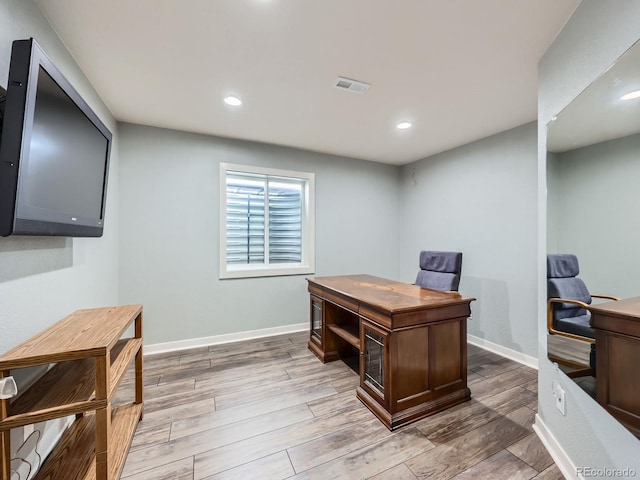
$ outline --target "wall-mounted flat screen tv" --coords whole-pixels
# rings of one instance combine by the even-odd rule
[[[33,39],[13,41],[0,140],[0,235],[32,235],[82,237],[100,237],[103,232],[109,161],[112,134]]]

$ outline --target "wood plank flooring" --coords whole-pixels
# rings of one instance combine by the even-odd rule
[[[122,474],[122,480],[341,479],[411,480],[420,479],[563,479],[561,474],[531,428],[537,406],[537,371],[469,345],[469,384],[472,400],[390,433],[356,397],[357,375],[343,362],[321,363],[306,347],[308,336],[307,332],[145,357],[145,416],[138,428]],[[133,389],[133,375],[129,372],[117,394],[117,400],[130,400]]]

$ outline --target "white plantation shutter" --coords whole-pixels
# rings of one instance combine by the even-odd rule
[[[302,208],[303,180],[286,179],[264,175],[249,174],[229,171],[227,175],[226,193],[227,197],[226,216],[226,256],[227,264],[250,264],[299,263],[302,259]]]
[[[266,188],[264,180],[255,179],[247,176],[229,172],[227,176],[227,201],[226,224],[227,233],[226,260],[228,264],[265,263],[265,192]]]
[[[270,263],[299,263],[302,259],[302,181],[291,181],[287,183],[269,181],[269,257]]]

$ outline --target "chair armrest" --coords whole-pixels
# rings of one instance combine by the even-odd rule
[[[581,301],[577,300],[558,298],[552,298],[548,299],[548,304],[550,308],[552,303],[566,303],[575,304],[582,307],[582,308],[589,309],[589,305]]]
[[[587,337],[570,333],[560,331],[555,329],[553,325],[553,312],[552,303],[568,303],[575,304],[582,307],[582,308],[589,309],[589,305],[583,302],[576,300],[557,298],[548,298],[547,321],[547,325],[548,333],[558,335],[583,341],[590,343],[595,343],[594,339]]]
[[[594,298],[608,299],[616,301],[619,301],[620,299],[619,297],[608,295],[596,294],[592,294],[591,297]]]

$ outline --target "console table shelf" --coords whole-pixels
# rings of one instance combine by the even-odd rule
[[[76,414],[76,421],[67,430],[34,479],[87,479],[110,480],[119,478],[136,427],[143,414],[142,305],[126,306],[79,310],[13,349],[0,356],[0,378],[10,376],[12,370],[39,365],[55,364],[29,388],[12,402],[0,399],[0,480],[8,480],[10,476],[10,429]],[[131,403],[112,408],[111,401],[127,369],[135,362],[135,397]],[[132,324],[135,328],[134,338],[121,338]]]

